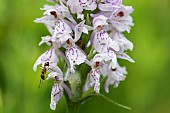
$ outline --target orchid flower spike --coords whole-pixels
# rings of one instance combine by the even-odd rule
[[[109,94],[109,86],[113,85],[114,88],[118,87],[121,81],[125,80],[127,72],[125,67],[120,67],[118,59],[126,60],[133,63],[134,61],[128,54],[128,50],[132,51],[134,47],[133,43],[125,37],[124,32],[130,33],[132,25],[134,25],[132,16],[131,15],[134,10],[131,6],[126,6],[122,4],[122,0],[47,0],[54,5],[46,5],[40,10],[44,11],[43,16],[34,20],[34,22],[44,24],[49,32],[48,36],[42,36],[38,46],[45,44],[50,48],[41,55],[36,61],[32,69],[36,72],[38,65],[41,65],[41,79],[46,80],[52,79],[54,83],[52,87],[51,96],[50,109],[55,110],[57,105],[59,101],[62,97],[66,97],[67,105],[71,106],[73,105],[69,103],[77,103],[84,102],[88,97],[94,93],[100,93],[100,89],[102,84],[104,84],[104,90]],[[68,110],[72,108],[73,107],[68,107]]]

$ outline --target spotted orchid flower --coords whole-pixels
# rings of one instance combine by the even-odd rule
[[[81,7],[79,0],[68,0],[67,3],[67,5],[73,14],[82,14],[83,8],[84,7]]]
[[[108,18],[102,15],[101,16],[95,17],[93,20],[93,25],[96,30],[96,32],[93,39],[91,39],[94,47],[97,52],[102,53],[109,53],[107,52],[112,50],[115,51],[119,51],[119,49],[120,49],[118,44],[117,43],[117,42],[112,39],[111,38],[107,32],[105,31],[103,26],[106,25],[108,25],[107,20]]]
[[[84,8],[84,10],[91,10],[92,11],[96,9],[97,7],[96,0],[69,0],[67,1],[67,5],[68,5],[70,9],[73,14],[77,14],[77,18],[80,18],[82,21],[84,19],[84,15],[82,13]]]
[[[97,93],[99,93],[100,89],[100,78],[101,72],[100,71],[100,67],[102,63],[102,57],[100,56],[95,56],[91,61],[91,67],[92,69],[88,75],[87,74],[87,79],[84,87],[84,91],[86,91],[90,89],[90,87],[93,87],[94,85],[94,91]]]
[[[41,10],[45,10],[44,15],[43,17],[39,18],[38,18],[33,22],[39,23],[43,23],[47,28],[51,34],[52,35],[57,32],[55,31],[57,30],[55,29],[59,30],[57,29],[61,29],[63,30],[63,26],[64,28],[65,29],[66,27],[66,30],[62,31],[63,33],[64,31],[68,30],[69,33],[70,31],[70,29],[66,23],[65,23],[63,18],[65,17],[73,23],[76,24],[76,22],[70,14],[69,10],[68,9],[62,2],[63,1],[60,1],[60,5],[57,4],[54,6],[45,5],[42,9],[41,7]],[[58,31],[58,32],[62,32],[60,31]],[[59,27],[61,28],[58,28]]]
[[[96,1],[98,0],[79,0],[80,6],[84,8],[83,9],[87,10],[91,10],[92,11],[96,9],[97,7]]]
[[[133,43],[127,39],[124,35],[119,32],[115,31],[117,32],[112,32],[108,35],[114,40],[117,41],[117,44],[118,42],[120,49],[121,47],[120,51],[123,51],[121,52],[128,50],[132,51],[134,46],[133,47]]]
[[[101,4],[100,2],[98,6],[101,11],[113,11],[121,7],[119,6],[122,4],[122,0],[101,0]]]
[[[55,82],[52,88],[51,96],[51,100],[50,107],[53,111],[54,110],[56,109],[56,105],[60,99],[63,95],[63,89],[59,83]]]
[[[40,18],[38,18],[35,20],[34,21],[34,22],[39,23],[40,23],[44,24],[47,28],[51,35],[53,35],[54,31],[55,23],[56,21],[54,17],[55,16],[49,15],[45,16],[44,16]]]
[[[65,21],[65,18],[64,20],[62,15],[58,10],[62,9],[62,8],[61,6],[61,9],[59,5],[57,8],[54,8],[54,6],[51,6],[53,8],[49,8],[50,6],[47,6],[49,7],[43,9],[47,10],[43,13],[46,15],[53,16],[54,19],[55,17],[55,23],[52,24],[54,24],[53,28],[54,27],[53,37],[56,37],[61,34],[67,34],[72,33],[72,31],[70,27]],[[67,10],[66,8],[64,11]],[[63,8],[64,6],[62,4]]]
[[[58,9],[59,5],[57,3],[55,6],[49,5],[44,5],[43,9],[42,7],[41,10],[45,10],[46,11],[42,14],[45,15],[51,15],[51,12],[56,12],[57,16],[57,18],[62,18],[62,14],[61,13]]]
[[[93,25],[94,29],[98,30],[98,27],[101,26],[107,26],[108,24],[107,19],[108,21],[108,17],[107,17],[103,15],[99,15],[93,19]]]
[[[97,93],[99,93],[100,89],[100,78],[102,65],[106,63],[106,62],[110,60],[110,57],[106,54],[96,54],[92,60],[90,61],[91,63],[91,68],[92,68],[89,74],[88,74],[86,82],[84,87],[84,91],[86,91],[90,89],[90,87],[93,87],[94,85],[94,91]]]
[[[52,79],[54,80],[54,84],[52,88],[51,95],[51,100],[50,107],[53,111],[54,110],[56,109],[56,105],[63,95],[64,91],[64,89],[67,93],[69,98],[71,98],[71,94],[72,95],[70,90],[68,86],[64,83],[63,78],[63,74],[61,70],[57,66],[53,66],[52,70],[48,76],[46,80]]]
[[[39,57],[35,63],[33,67],[33,70],[36,71],[37,70],[37,66],[41,64],[42,64],[42,66],[46,65],[44,64],[48,62],[50,67],[51,64],[57,64],[58,62],[58,56],[56,54],[55,49],[52,48],[48,50]]]
[[[74,42],[77,42],[80,38],[82,33],[88,34],[88,31],[93,30],[93,27],[86,25],[85,24],[85,20],[82,21],[78,24],[76,25],[74,31],[75,31],[75,35]]]
[[[119,51],[119,49],[120,49],[118,44],[116,43],[118,42],[116,42],[110,38],[107,32],[103,30],[100,30],[100,31],[96,33],[93,40],[93,44],[96,51],[100,53],[109,53],[107,52],[112,50],[115,51]]]
[[[111,23],[112,27],[119,31],[120,32],[128,31],[126,32],[130,33],[131,27],[132,26],[134,25],[132,21],[133,21],[132,17],[129,15],[133,12],[133,8],[130,6],[123,6],[122,4],[121,8],[117,9],[118,10],[113,11],[109,18],[109,23]]]
[[[69,8],[65,5],[66,4],[66,1],[65,0],[59,0],[60,3],[60,5],[59,5],[58,10],[61,11],[63,17],[67,18],[70,22],[72,22],[73,24],[77,24],[77,23],[72,16],[71,13],[70,13]],[[65,4],[64,4],[65,3]]]
[[[58,45],[57,41],[55,37],[47,36],[41,37],[42,40],[40,41],[39,46],[43,44],[44,43],[45,43],[49,46],[54,46],[56,43],[59,47],[59,43]],[[58,48],[58,47],[57,46],[57,48]]]
[[[60,35],[64,34],[68,34],[72,33],[72,31],[68,24],[63,21],[65,20],[58,20],[56,23],[56,24],[54,32],[53,37],[58,37]]]
[[[85,61],[87,57],[85,53],[83,53],[85,52],[81,50],[78,46],[74,45],[72,46],[67,46],[66,49],[65,53],[68,60],[70,64],[70,73],[73,74],[75,73],[75,69],[74,71],[75,65],[79,65],[85,62]],[[70,43],[68,39],[67,43]]]
[[[56,18],[60,18],[63,17],[60,11],[57,9],[59,6],[58,4],[54,5],[56,6],[44,5],[43,9],[42,7],[41,10],[45,10],[44,15],[43,13],[44,16],[40,18],[38,18],[35,20],[34,21],[34,22],[39,23],[40,23],[44,24],[47,28],[51,35],[53,35],[54,31],[55,24],[57,20],[56,19]],[[54,14],[55,12],[55,16]]]
[[[91,88],[92,87],[94,86],[94,91],[97,93],[99,93],[100,89],[100,76],[101,74],[100,69],[92,69],[87,78],[87,79],[91,80],[89,82],[91,83],[89,84]]]
[[[107,72],[107,76],[108,76],[105,82],[105,83],[104,87],[106,92],[109,93],[109,85],[113,85],[114,88],[117,88],[120,82],[121,81],[125,80],[126,76],[124,75],[127,74],[126,68],[124,67],[120,67],[118,63],[117,66],[117,67],[113,69],[108,70]]]
[[[115,51],[116,57],[121,59],[128,60],[130,62],[134,63],[135,62],[130,56],[125,53],[126,50],[131,50],[132,52],[133,48],[133,44],[128,40],[126,38],[122,33],[121,35],[118,31],[117,33],[114,33],[114,36],[111,32],[110,36],[114,38],[112,39],[115,40],[118,44],[120,48],[120,50],[119,51]]]
[[[70,68],[70,63],[66,57],[66,55],[59,49],[62,45],[64,39],[65,41],[68,40],[68,37],[69,36],[71,36],[69,35],[67,36],[61,37],[63,38],[59,38],[48,36],[42,37],[42,41],[38,44],[40,45],[44,43],[45,43],[49,46],[52,46],[52,48],[55,48],[55,53],[57,56],[61,56],[66,62],[69,68]],[[66,39],[64,37],[66,37],[67,37]]]
[[[70,46],[72,47],[67,47],[66,49],[66,53],[65,51],[66,56],[69,60],[71,64],[75,65],[79,65],[85,61],[86,57],[85,53],[79,48],[76,46]]]

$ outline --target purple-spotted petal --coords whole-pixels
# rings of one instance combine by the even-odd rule
[[[39,57],[35,63],[33,67],[33,70],[36,71],[37,70],[37,66],[41,64],[45,65],[43,64],[47,62],[52,63],[56,63],[57,65],[58,61],[58,58],[56,54],[55,53],[55,49],[50,48],[52,49],[48,50]]]
[[[94,91],[97,93],[99,93],[100,89],[100,76],[101,74],[100,69],[92,69],[90,73],[89,72],[90,86],[93,87],[94,85]]]
[[[98,32],[97,32],[94,37],[93,42],[94,48],[97,52],[102,53],[107,53],[109,45],[110,38],[107,32],[103,30],[102,30]]]
[[[109,64],[109,67],[107,68],[112,69],[116,68],[117,62],[117,58],[115,52],[113,50],[109,50],[108,56],[112,59],[111,60]]]
[[[77,13],[81,13],[83,10],[83,8],[80,4],[79,0],[68,0],[67,2],[67,6],[68,5],[70,9],[73,14]]]
[[[75,65],[79,65],[84,62],[87,57],[86,56],[84,52],[76,46],[71,46],[73,47],[67,47],[66,49],[66,53],[65,51],[66,56],[68,59],[70,63],[70,64]]]
[[[79,0],[81,8],[82,6],[83,8],[83,9],[87,10],[91,10],[91,11],[95,10],[97,6],[96,1],[97,0]]]
[[[56,105],[60,99],[63,95],[63,89],[60,84],[56,83],[55,82],[52,88],[51,95],[51,100],[50,107],[53,111],[54,110],[56,109]]]
[[[62,20],[58,20],[55,27],[54,34],[54,35],[52,36],[57,37],[57,35],[63,34],[67,34],[72,33],[72,31],[68,24],[66,23]]]

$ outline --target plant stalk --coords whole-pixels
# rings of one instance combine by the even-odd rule
[[[68,105],[66,112],[67,113],[79,113],[80,107],[80,102],[69,102]]]

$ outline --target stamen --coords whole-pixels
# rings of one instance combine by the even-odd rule
[[[69,39],[65,42],[68,44],[70,44],[70,40]]]
[[[117,16],[122,17],[124,16],[124,12],[122,11],[120,11],[117,15]]]
[[[96,62],[96,67],[100,66],[100,62]]]
[[[97,28],[98,31],[99,29],[99,31],[103,29],[103,28],[100,24]]]
[[[54,11],[50,12],[50,14],[54,16],[56,19],[58,17],[56,12]]]

